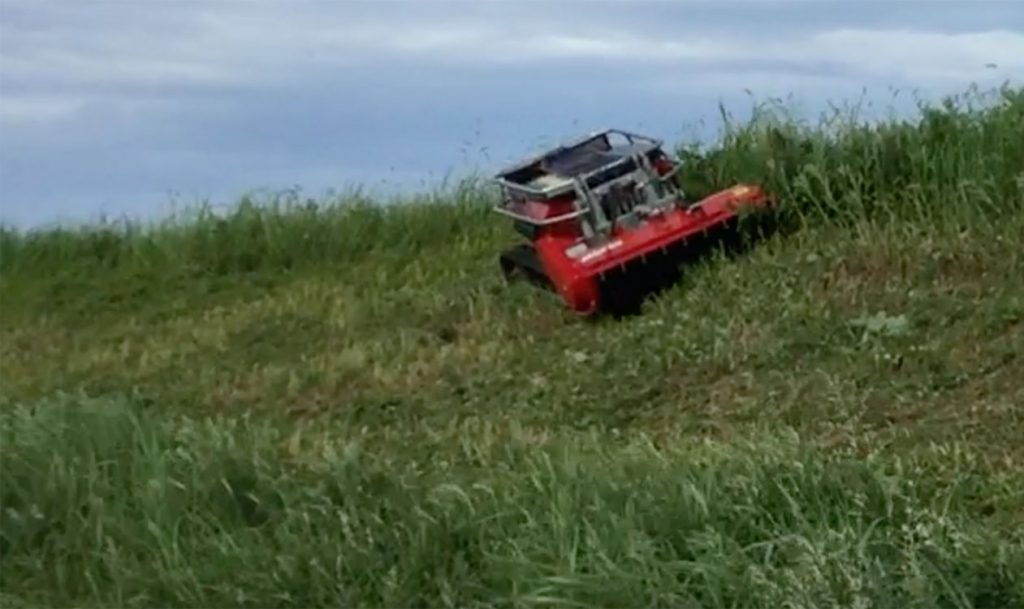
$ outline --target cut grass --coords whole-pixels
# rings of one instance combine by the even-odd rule
[[[712,257],[688,269],[682,282],[628,320],[575,321],[550,295],[501,283],[495,256],[515,235],[488,211],[490,193],[473,185],[385,208],[356,197],[320,203],[287,196],[273,206],[246,201],[224,218],[205,213],[188,223],[0,233],[0,356],[4,482],[0,495],[3,602],[36,605],[314,606],[563,605],[1003,607],[1024,605],[1022,530],[1024,526],[1024,358],[1024,91],[1006,88],[978,104],[975,96],[922,112],[921,122],[862,125],[830,119],[813,128],[764,110],[748,125],[730,126],[714,150],[684,149],[686,189],[695,196],[743,179],[765,183],[781,206],[779,231],[742,257]]]

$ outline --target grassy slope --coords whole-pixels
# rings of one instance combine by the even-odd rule
[[[1024,92],[1007,90],[993,109],[932,108],[918,124],[807,126],[765,115],[727,134],[720,149],[690,154],[694,193],[745,178],[765,182],[782,203],[785,231],[741,258],[703,263],[639,318],[590,322],[575,321],[544,294],[500,284],[495,252],[515,238],[472,187],[387,210],[352,198],[334,206],[294,200],[271,210],[243,205],[229,217],[149,230],[108,229],[0,235],[0,363],[3,375],[2,587],[12,601],[47,604],[352,604],[369,605],[647,603],[702,606],[875,605],[906,607],[1023,605],[1023,541],[1024,377]]]

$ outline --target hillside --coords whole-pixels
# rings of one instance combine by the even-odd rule
[[[866,125],[841,116],[808,126],[766,109],[747,124],[729,125],[716,147],[680,149],[690,168],[684,186],[695,195],[742,180],[761,181],[780,203],[781,230],[740,257],[709,259],[686,270],[683,281],[632,318],[587,321],[574,318],[547,294],[501,282],[496,253],[517,238],[506,222],[489,211],[490,190],[472,183],[389,207],[365,199],[243,201],[226,217],[207,213],[161,225],[0,232],[0,455],[0,573],[4,606],[373,606],[1002,607],[1024,607],[1024,168],[1024,89],[1009,89],[923,108],[917,120]]]

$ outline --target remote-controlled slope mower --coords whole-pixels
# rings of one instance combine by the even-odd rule
[[[681,263],[702,245],[735,229],[743,206],[765,209],[769,204],[761,187],[742,183],[695,201],[687,201],[676,179],[682,164],[663,150],[662,141],[616,129],[593,133],[511,166],[494,178],[503,191],[495,211],[514,219],[515,229],[530,241],[500,253],[500,267],[506,279],[523,278],[558,294],[570,309],[584,315],[635,310],[646,296],[676,280]]]

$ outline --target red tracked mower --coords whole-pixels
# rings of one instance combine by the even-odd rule
[[[500,267],[507,280],[522,278],[557,293],[570,309],[585,316],[604,312],[620,313],[634,311],[646,296],[673,283],[683,261],[709,243],[734,235],[743,208],[766,209],[769,201],[760,186],[741,183],[693,202],[687,200],[676,179],[682,164],[663,150],[662,141],[615,128],[588,135],[518,163],[497,174],[495,180],[501,189],[501,200],[494,210],[513,219],[516,230],[530,241],[500,253]]]

